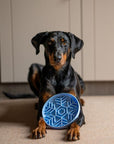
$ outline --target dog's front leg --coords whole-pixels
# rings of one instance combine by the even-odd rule
[[[36,128],[32,131],[32,137],[36,139],[39,139],[45,137],[46,133],[47,133],[46,130],[46,124],[42,116],[42,110],[44,103],[53,95],[48,92],[43,91],[41,94],[41,98],[40,96],[39,101],[38,114],[37,121],[38,119],[38,124]]]
[[[73,95],[78,98],[80,105],[80,109],[81,107],[80,113],[78,117],[75,122],[72,123],[69,128],[66,135],[66,140],[75,141],[80,139],[80,131],[79,133],[80,128],[84,123],[85,125],[85,119],[82,108],[82,103],[79,97],[80,96],[77,96],[75,91],[73,90],[69,90],[71,91],[67,92]]]
[[[74,140],[75,141],[80,139],[80,134],[79,129],[80,131],[80,126],[75,122],[73,122],[70,126],[69,130],[67,131],[66,140],[70,140],[70,141]]]
[[[75,141],[80,139],[80,131],[79,133],[80,128],[84,123],[85,125],[85,118],[81,107],[81,110],[79,116],[76,120],[76,121],[71,124],[70,127],[67,132],[66,139],[66,140]]]
[[[45,137],[46,131],[46,125],[44,119],[43,120],[42,116],[38,122],[38,126],[32,131],[32,138],[38,139],[41,138]]]
[[[42,117],[42,111],[43,105],[42,98],[39,99],[38,109],[37,122],[38,120],[37,126],[32,132],[32,138],[37,139],[39,139],[45,137],[46,133],[46,125],[44,119]]]

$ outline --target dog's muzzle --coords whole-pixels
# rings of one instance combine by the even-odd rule
[[[58,63],[60,63],[61,59],[62,59],[62,55],[61,51],[56,51],[54,55],[54,61]]]

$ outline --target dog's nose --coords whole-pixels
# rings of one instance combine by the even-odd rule
[[[54,61],[58,63],[61,61],[62,57],[61,53],[58,51],[57,51],[54,56]]]

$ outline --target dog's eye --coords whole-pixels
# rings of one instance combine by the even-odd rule
[[[63,42],[64,47],[66,44],[66,42]]]
[[[66,40],[63,38],[61,38],[61,41],[64,46],[66,45]]]
[[[55,42],[54,38],[52,38],[48,41],[48,45],[53,45]]]
[[[64,38],[61,38],[61,42],[64,42],[65,41]]]

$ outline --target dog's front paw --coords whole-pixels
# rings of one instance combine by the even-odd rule
[[[80,97],[80,102],[83,107],[85,105],[85,101],[81,98]]]
[[[75,123],[72,123],[69,130],[67,131],[66,140],[75,141],[80,139],[80,134],[79,129],[80,131],[80,126],[78,125],[74,122]]]
[[[45,122],[43,118],[40,118],[39,122],[38,123],[38,127],[32,131],[32,138],[39,139],[45,137],[46,132],[47,134],[46,130],[46,126]]]

